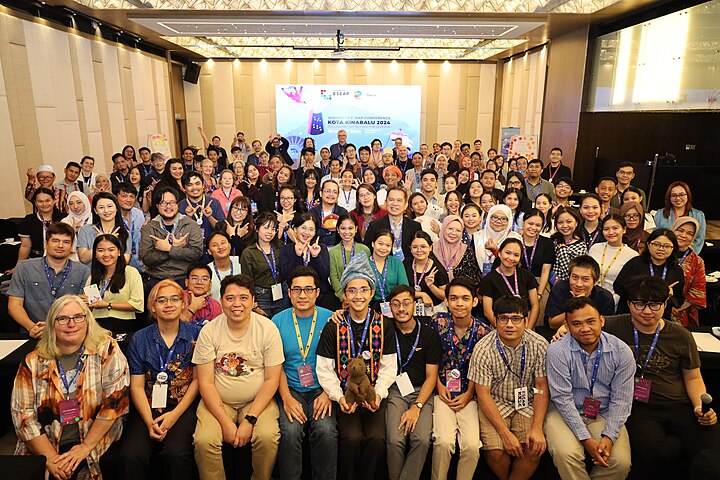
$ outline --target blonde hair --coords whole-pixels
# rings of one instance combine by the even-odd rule
[[[90,309],[80,297],[76,295],[64,295],[55,301],[51,306],[48,312],[44,331],[37,345],[38,354],[44,358],[55,359],[62,355],[57,346],[57,338],[54,328],[55,322],[61,310],[73,301],[79,305],[86,316],[87,330],[84,342],[86,349],[93,350],[97,350],[110,339],[111,333],[107,330],[101,327],[94,318]]]
[[[175,281],[168,279],[163,279],[154,286],[148,294],[147,309],[151,318],[155,318],[155,314],[151,311],[150,306],[155,304],[160,290],[166,287],[175,288],[182,298],[182,310],[187,309],[189,305],[188,298],[182,287]]]

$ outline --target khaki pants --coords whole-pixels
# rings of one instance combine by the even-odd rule
[[[626,478],[630,470],[631,462],[631,455],[629,438],[625,425],[621,428],[619,436],[614,443],[608,463],[610,468],[605,468],[601,466],[593,466],[590,476],[587,473],[584,461],[586,454],[584,447],[577,439],[557,410],[551,407],[546,416],[544,426],[544,433],[546,437],[548,449],[552,456],[555,465],[560,475],[563,480],[596,479],[606,479],[621,480]],[[599,441],[605,424],[605,419],[600,416],[595,420],[586,420],[585,422],[592,438]]]
[[[226,480],[222,457],[222,447],[223,441],[221,425],[201,400],[197,410],[197,423],[194,435],[195,457],[201,480]],[[252,455],[253,480],[270,480],[277,455],[280,436],[278,420],[279,412],[275,400],[271,400],[267,407],[259,416],[251,437]],[[236,424],[241,423],[250,407],[249,404],[239,409],[224,404],[225,411],[229,418]]]
[[[480,455],[481,445],[479,427],[478,406],[475,400],[470,401],[461,411],[456,412],[449,408],[438,395],[434,399],[433,422],[433,432],[434,440],[432,464],[432,480],[446,480],[451,457],[454,453],[457,439],[460,450],[460,456],[457,469],[457,480],[472,480]]]

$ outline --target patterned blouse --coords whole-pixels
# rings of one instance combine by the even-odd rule
[[[468,247],[460,261],[453,270],[453,277],[458,277],[462,276],[467,277],[479,284],[482,276],[479,264],[476,257],[474,248]]]
[[[568,269],[570,261],[574,258],[581,255],[586,255],[588,252],[586,244],[584,241],[580,240],[575,241],[574,243],[568,244],[554,240],[555,261],[550,276],[551,282],[553,286],[556,281],[569,279],[569,271]]]
[[[680,265],[683,271],[685,279],[684,292],[685,300],[690,303],[689,307],[679,312],[676,308],[672,308],[671,320],[681,324],[686,327],[699,325],[699,309],[707,307],[706,290],[705,267],[703,259],[691,250],[690,252]]]
[[[122,434],[123,425],[122,418],[129,410],[129,382],[130,378],[127,360],[114,339],[109,337],[95,352],[86,347],[83,354],[84,360],[77,382],[77,393],[82,417],[78,423],[81,442],[89,432],[95,419],[114,420],[114,424],[86,458],[91,478],[100,478],[100,457]],[[59,402],[64,399],[64,388],[58,372],[56,360],[42,357],[35,350],[28,354],[20,366],[15,380],[11,400],[11,413],[18,440],[15,455],[32,455],[25,443],[45,434],[57,452],[63,428],[59,420]]]

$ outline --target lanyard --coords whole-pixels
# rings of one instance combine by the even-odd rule
[[[689,247],[686,251],[678,261],[678,263],[681,267],[682,266],[685,260],[689,255],[691,251],[691,250]]]
[[[549,181],[554,183],[553,181],[555,176],[556,176],[560,169],[562,165],[563,164],[559,164],[554,173],[552,173],[552,165],[548,165],[548,167]]]
[[[419,342],[421,327],[421,323],[416,321],[418,330],[416,336],[414,343],[411,349],[405,362],[402,361],[402,356],[399,342],[396,329],[395,334],[395,338],[398,360],[398,366],[401,373],[408,364],[413,356],[415,352]]]
[[[393,236],[393,254],[394,254],[401,249],[402,241],[402,219],[395,227],[391,220],[389,221],[391,229]]]
[[[153,164],[147,165],[143,164],[145,163],[140,163],[140,167],[143,169],[144,175],[145,177],[149,176],[152,172],[154,168],[152,165]]]
[[[134,233],[134,229],[135,221],[131,218],[130,223],[128,227],[128,224],[127,219],[124,218],[126,217],[122,217],[123,223],[126,229],[130,230],[129,231],[130,236],[131,240],[131,250],[133,255],[136,254],[136,246]],[[132,213],[130,213],[130,215],[132,218]]]
[[[430,258],[428,258],[425,265],[423,270],[419,278],[417,277],[416,260],[413,260],[412,265],[414,284],[416,290],[418,290],[431,262]]]
[[[469,233],[466,228],[464,228],[462,234],[462,242],[466,245],[470,245],[471,243],[471,238]]]
[[[344,270],[347,266],[347,262],[345,246],[341,244],[341,253],[343,262]],[[351,246],[350,258],[354,257],[355,249],[355,242],[353,240],[352,248]]]
[[[229,203],[231,200],[231,199],[233,192],[233,188],[232,187],[228,189],[229,191],[226,195],[224,188],[220,188],[220,190],[224,196],[225,196]]]
[[[365,216],[363,213],[363,233],[367,232],[367,228],[374,218],[375,213],[371,213],[367,220],[366,221]]]
[[[84,343],[80,350],[77,362],[75,369],[75,374],[72,379],[68,380],[67,375],[60,361],[56,360],[60,378],[66,390],[66,395],[67,393],[69,399],[70,387],[77,382],[80,373],[83,365]]]
[[[105,293],[109,286],[111,282],[112,278],[105,281],[105,280],[101,282],[101,286],[100,295],[103,300],[104,298]]]
[[[306,363],[306,359],[309,353],[315,329],[316,325],[317,315],[317,308],[315,308],[313,316],[309,334],[307,342],[303,348],[303,344],[300,329],[295,310],[293,308],[292,314],[295,330],[297,337],[298,345],[302,360],[304,365]]]
[[[473,317],[473,322],[471,328],[471,332],[467,347],[457,366],[458,369],[461,369],[466,362],[469,355],[474,346],[477,328],[477,322]],[[455,363],[456,351],[456,345],[453,338],[454,334],[455,334],[454,323],[452,320],[448,332],[450,335],[449,341],[451,349],[452,357],[451,361]],[[458,343],[461,343],[461,339],[458,337]]]
[[[527,249],[523,240],[522,244],[522,249],[523,257],[525,261],[527,269],[532,271],[532,267],[535,254],[537,250],[538,237],[536,237],[534,243],[532,253],[528,259]]]
[[[198,202],[197,204],[193,205],[193,203],[188,197],[188,202],[191,206],[196,207],[200,206],[200,207],[193,215],[193,216],[198,222],[202,222],[203,220],[203,213],[206,206],[206,200],[207,200],[205,196],[203,196],[202,202]]]
[[[516,268],[513,274],[515,289],[513,289],[504,273],[498,267],[496,270],[508,288],[511,294],[516,297],[520,298],[520,292],[518,282],[518,273]]]
[[[158,355],[160,362],[160,372],[167,372],[169,364],[172,359],[177,345],[177,341],[175,341],[172,346],[169,350],[167,356],[163,361],[163,355],[162,357],[160,345],[156,342],[156,347]]]
[[[534,191],[532,186],[528,180],[526,180],[526,186],[531,198],[535,201],[541,192],[542,184],[542,178],[537,186],[537,192]]]
[[[276,262],[273,249],[271,245],[270,252],[270,259],[258,244],[258,249],[260,250],[269,266],[273,278],[277,283],[277,269]]]
[[[603,273],[601,274],[600,279],[601,283],[605,279],[610,269],[623,249],[625,245],[623,243],[610,262],[610,263]],[[606,243],[603,249],[603,252],[601,260],[600,266],[601,270],[604,266],[606,251],[609,243]]]
[[[221,280],[225,277],[221,277],[219,270],[215,262],[213,262],[213,267],[217,277],[219,281],[223,281]],[[230,274],[228,275],[233,276],[234,274],[234,266],[232,260],[230,262]]]
[[[348,327],[348,333],[350,344],[351,356],[354,358],[358,357],[360,353],[360,349],[364,347],[368,332],[370,323],[370,318],[372,313],[372,309],[368,308],[368,312],[364,324],[365,324],[359,346],[355,343],[352,325],[353,321],[348,311],[347,317]]]
[[[594,244],[596,242],[600,232],[600,227],[599,224],[595,231],[594,235],[590,236],[590,235],[583,227],[583,234],[585,241],[587,249],[589,250]]]
[[[662,278],[664,281],[666,278],[668,266],[666,262],[663,267]],[[655,269],[653,264],[652,261],[649,264],[649,268],[651,276],[655,276]]]
[[[644,364],[640,367],[639,362],[637,366],[641,369],[641,378],[642,378],[656,347],[658,341],[661,328],[660,322],[657,327],[650,347],[647,354]],[[636,360],[638,363],[640,358],[639,341],[639,336],[638,331],[633,324],[634,341]]]
[[[352,187],[351,190],[346,194],[345,190],[342,190],[343,196],[345,200],[346,207],[349,209],[350,207],[350,198],[353,192],[353,191]]]
[[[500,337],[496,336],[496,345],[498,352],[500,355],[509,372],[517,377],[521,382],[525,370],[526,362],[526,348],[524,344],[523,344],[521,352],[521,359],[520,370],[519,374],[513,371],[509,362],[505,354],[499,338]]]
[[[381,297],[384,303],[386,298],[385,294],[385,290],[387,278],[387,269],[389,261],[386,257],[383,268],[382,275],[377,268],[374,256],[369,259],[375,274],[378,279],[378,288],[380,289]]]
[[[592,375],[590,379],[590,385],[589,389],[591,399],[593,396],[593,392],[596,381],[600,363],[602,355],[602,346],[600,342],[596,351],[596,358],[594,363]],[[587,360],[585,359],[585,355],[588,355],[583,352],[584,368],[585,373],[587,376]],[[589,354],[587,357],[589,358]]]
[[[180,219],[178,215],[171,226],[167,225],[161,220],[159,223],[168,234],[169,234],[168,241],[170,245],[173,245],[174,238]]]
[[[54,300],[57,300],[59,292],[67,278],[70,272],[72,264],[71,260],[67,260],[65,267],[63,267],[61,279],[57,287],[53,284],[53,280],[51,279],[50,270],[46,257],[43,257],[43,264],[47,280],[50,288],[51,294]]]

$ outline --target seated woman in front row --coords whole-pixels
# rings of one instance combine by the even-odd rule
[[[15,378],[11,401],[11,413],[17,439],[16,455],[42,455],[46,457],[46,468],[51,477],[66,479],[76,476],[97,478],[100,474],[100,458],[121,435],[123,427],[122,417],[129,411],[129,375],[127,362],[117,343],[106,330],[98,325],[87,306],[79,296],[65,295],[54,302],[48,312],[45,331],[36,348],[25,357]]]

